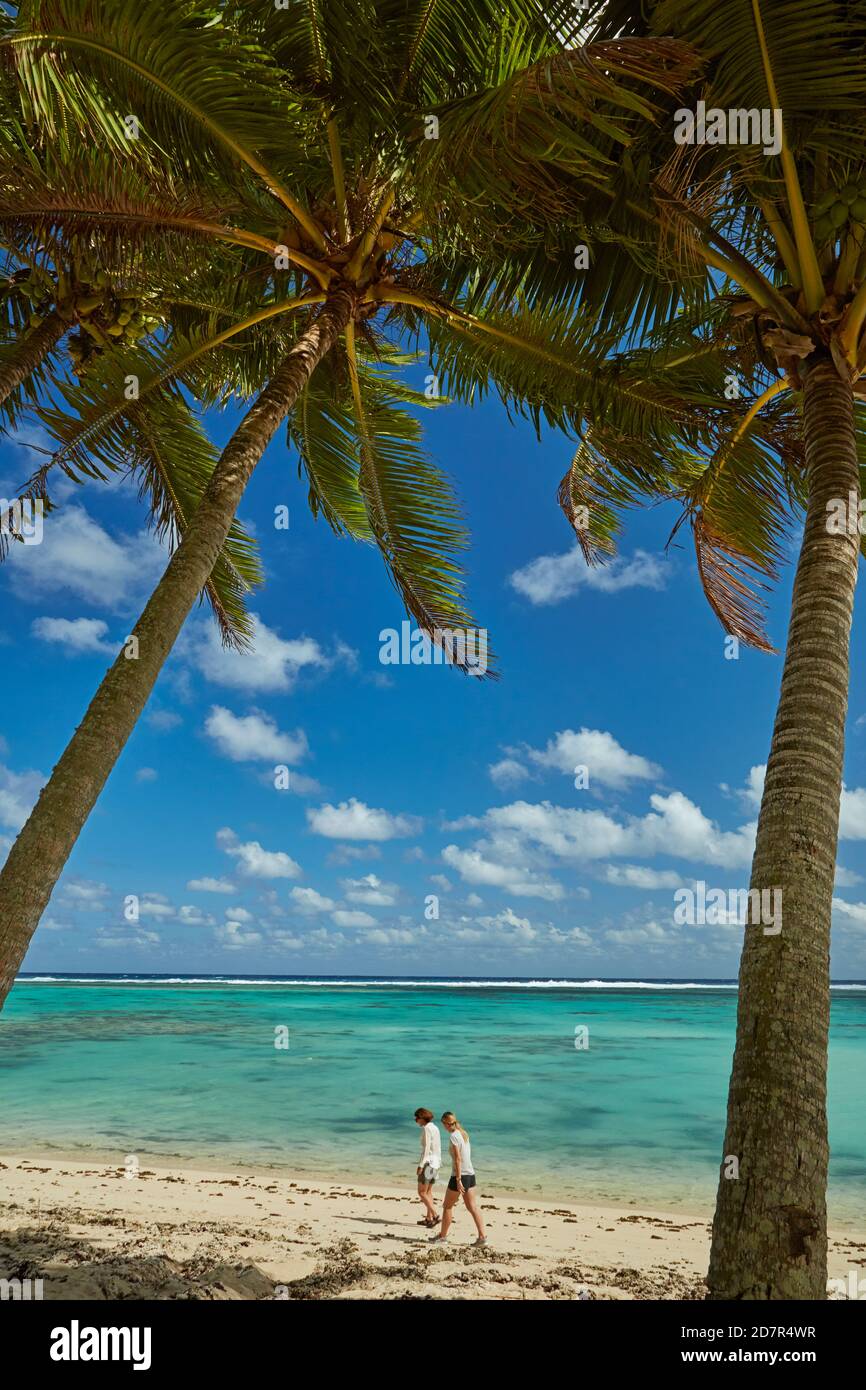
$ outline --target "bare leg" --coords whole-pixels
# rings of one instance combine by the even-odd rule
[[[442,1223],[440,1235],[443,1240],[446,1237],[452,1221],[453,1215],[453,1210],[459,1198],[459,1194],[449,1188],[446,1192],[443,1206]]]
[[[463,1195],[465,1204],[471,1215],[475,1224],[480,1239],[486,1239],[486,1235],[482,1216],[478,1207],[476,1197],[476,1189],[466,1189]]]
[[[421,1201],[424,1206],[427,1220],[432,1222],[436,1216],[435,1207],[431,1198],[432,1188],[432,1184],[427,1184],[419,1181],[418,1188],[418,1194]]]

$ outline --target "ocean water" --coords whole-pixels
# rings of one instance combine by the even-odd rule
[[[555,1200],[637,1202],[705,1209],[713,1202],[722,1144],[726,1094],[735,1027],[736,992],[732,982],[419,981],[25,976],[15,986],[0,1019],[0,1150],[90,1154],[122,1164],[128,1154],[208,1165],[265,1164],[338,1179],[412,1183],[420,1138],[412,1117],[416,1106],[454,1110],[470,1134],[482,1191],[504,1190]],[[833,987],[830,1057],[831,1221],[861,1225],[866,1195],[866,983]],[[588,1049],[575,1048],[575,1029],[588,1028]]]

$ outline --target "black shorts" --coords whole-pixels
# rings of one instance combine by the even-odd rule
[[[476,1186],[476,1176],[473,1174],[464,1174],[462,1178],[462,1183],[465,1190],[468,1190]],[[448,1186],[449,1190],[458,1192],[457,1178],[453,1174],[449,1181]]]
[[[419,1185],[431,1185],[435,1183],[438,1177],[438,1169],[429,1164],[425,1164],[417,1179]]]

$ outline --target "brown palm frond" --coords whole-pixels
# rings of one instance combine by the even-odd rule
[[[700,509],[691,516],[698,572],[703,590],[709,604],[726,633],[761,651],[772,654],[776,652],[766,633],[766,617],[767,601],[763,594],[768,593],[777,575],[761,569],[741,550],[714,530]]]

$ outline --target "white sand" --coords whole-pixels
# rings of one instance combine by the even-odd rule
[[[461,1203],[446,1246],[430,1248],[417,1195],[410,1189],[376,1189],[243,1169],[220,1173],[183,1167],[143,1167],[138,1177],[127,1179],[123,1168],[77,1161],[14,1156],[0,1159],[0,1277],[42,1278],[45,1299],[188,1298],[208,1299],[307,1298],[565,1299],[702,1298],[708,1256],[709,1220],[651,1208],[575,1206],[518,1199],[482,1186],[481,1203],[489,1238],[488,1249],[472,1248],[476,1230]],[[852,1265],[866,1266],[866,1235],[836,1233],[831,1242],[830,1276],[845,1276]],[[437,1184],[438,1207],[445,1188]]]

